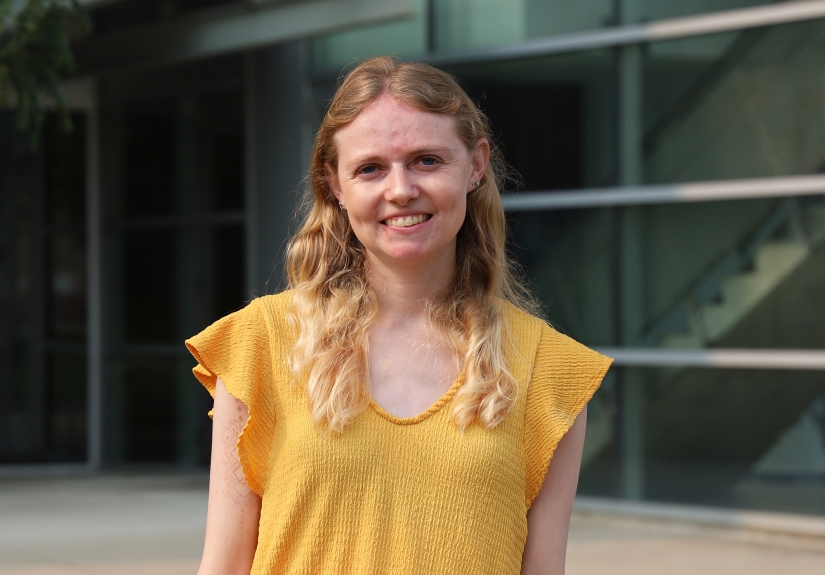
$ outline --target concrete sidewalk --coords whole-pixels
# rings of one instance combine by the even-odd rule
[[[203,545],[208,481],[206,477],[158,476],[109,476],[48,479],[0,479],[0,575],[171,575],[195,574]]]
[[[588,501],[589,505],[578,505],[571,524],[567,558],[567,575],[785,575],[821,575],[825,573],[825,536],[818,535],[819,527],[825,527],[825,520],[775,514],[757,513],[752,515],[762,520],[751,525],[738,520],[739,513],[677,506],[641,504],[627,505],[623,512],[609,503],[601,507]]]
[[[159,476],[109,476],[48,479],[0,479],[0,575],[195,575],[202,547],[208,483],[205,477]],[[725,521],[726,513],[673,506],[627,505],[583,499],[578,505],[571,525],[567,575],[648,575],[754,575],[767,574],[822,575],[825,571],[825,538],[817,534],[821,520],[759,514],[763,523],[754,525]],[[795,522],[804,527],[801,532],[787,527]],[[785,531],[769,528],[785,524]]]

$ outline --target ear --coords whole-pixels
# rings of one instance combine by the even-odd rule
[[[480,138],[471,152],[471,165],[472,167],[471,182],[480,182],[484,176],[487,167],[489,163],[490,151],[490,146],[489,141],[485,138]],[[470,184],[470,192],[475,188]]]
[[[325,178],[331,191],[339,202],[342,202],[342,197],[340,183],[336,171],[332,169],[333,168],[325,161],[324,166]]]

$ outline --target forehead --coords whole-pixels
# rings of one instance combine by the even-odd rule
[[[369,104],[359,113],[353,121],[337,131],[333,137],[339,158],[355,155],[401,152],[408,147],[418,148],[430,146],[464,146],[457,133],[455,122],[452,116],[423,111],[413,107],[389,95],[385,94]]]

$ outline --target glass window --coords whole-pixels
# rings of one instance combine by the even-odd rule
[[[822,348],[825,341],[825,299],[820,296],[825,292],[825,196],[670,204],[614,208],[544,211],[510,214],[512,239],[518,256],[527,268],[535,292],[546,307],[548,319],[573,337],[589,345],[621,345],[687,349],[711,347],[770,348]]]
[[[684,0],[680,2],[663,2],[659,0],[620,0],[622,5],[626,6],[630,14],[635,14],[639,21],[649,21],[697,15],[705,13],[756,7],[776,3],[772,0]]]
[[[82,462],[85,458],[86,436],[86,248],[85,115],[72,113],[73,132],[65,133],[56,115],[48,112],[35,148],[31,147],[28,136],[18,132],[11,112],[0,113],[0,463]]]
[[[410,58],[430,52],[442,54],[508,44],[517,44],[531,39],[563,35],[615,26],[621,21],[624,25],[770,4],[770,0],[695,0],[675,3],[651,0],[500,0],[418,0],[414,17],[406,20],[324,35],[313,40],[314,66],[316,72],[333,72],[358,60],[381,54],[390,54]]]
[[[528,6],[537,4],[523,0],[437,0],[432,3],[434,22],[435,49],[440,53],[501,44],[511,44],[523,41],[527,35],[527,21]]]
[[[614,10],[615,0],[524,0],[524,17],[526,37],[531,38],[553,36],[596,29],[612,25]]]
[[[641,412],[642,444],[628,447],[639,451],[643,465],[643,497],[649,500],[802,513],[821,514],[825,512],[825,483],[821,480],[825,469],[825,371],[687,368],[613,368],[615,385],[639,385],[642,391],[643,407]],[[583,494],[606,494],[615,478],[620,461],[614,427],[612,436],[606,432],[589,440],[592,454],[583,466],[579,492]],[[587,414],[597,420],[599,399],[597,394]],[[607,401],[607,412],[616,407]],[[594,420],[591,427],[598,430],[599,424]]]
[[[553,0],[432,0],[429,4],[432,10],[431,26],[432,50],[438,53],[444,53],[518,43],[535,38],[553,36],[601,28],[613,23],[614,0]]]
[[[46,402],[49,412],[46,422],[48,443],[53,448],[53,461],[81,461],[85,459],[86,443],[86,356],[81,346],[56,346],[55,350],[47,354],[47,371],[49,384]]]
[[[177,407],[178,373],[177,358],[144,356],[116,360],[110,365],[109,420],[110,459],[117,463],[174,463],[178,456],[178,443],[176,435],[178,418]]]
[[[221,317],[244,305],[245,261],[244,103],[240,59],[196,63],[145,73],[126,74],[116,82],[105,83],[106,109],[103,126],[110,162],[106,162],[107,206],[112,224],[106,228],[105,267],[109,287],[106,309],[108,357],[105,377],[109,401],[107,423],[107,461],[117,465],[159,463],[189,468],[207,465],[212,425],[206,416],[211,400],[191,374],[192,362],[182,342]]]
[[[132,231],[125,234],[124,267],[124,281],[122,287],[124,296],[125,318],[124,333],[125,341],[134,342],[171,342],[176,340],[177,330],[177,319],[175,310],[177,283],[176,240],[174,230],[163,229]]]
[[[490,119],[493,131],[507,162],[515,171],[520,182],[510,182],[510,189],[547,190],[613,185],[615,181],[615,102],[614,59],[611,51],[599,50],[589,52],[521,60],[502,63],[453,66],[445,70],[457,77]]]
[[[644,111],[643,172],[646,183],[654,183],[813,174],[825,170],[825,116],[821,103],[825,85],[821,56],[825,40],[825,20],[807,22],[650,44],[646,46],[643,58],[643,107]]]
[[[172,213],[175,209],[174,200],[175,175],[174,171],[175,155],[174,111],[172,102],[165,101],[137,109],[130,110],[123,116],[123,169],[124,199],[125,212],[126,216],[146,216]]]
[[[219,226],[212,231],[213,243],[213,263],[212,270],[213,278],[211,284],[214,288],[214,300],[208,314],[209,319],[216,319],[238,310],[246,300],[244,296],[245,244],[244,231],[243,226]]]
[[[426,53],[431,42],[428,36],[427,0],[417,0],[414,17],[405,20],[324,35],[312,39],[313,70],[317,74],[337,74],[341,68],[350,65],[355,61],[379,55],[390,54],[400,57],[413,57]]]

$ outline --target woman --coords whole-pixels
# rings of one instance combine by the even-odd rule
[[[215,397],[212,460],[206,539],[200,574],[359,573],[561,573],[585,430],[585,408],[611,361],[565,337],[529,313],[532,309],[519,290],[505,254],[505,221],[499,192],[500,164],[484,117],[452,78],[428,65],[403,63],[383,56],[362,63],[343,79],[315,139],[310,179],[312,194],[308,213],[287,254],[290,291],[258,299],[186,342],[199,364],[194,373]]]

